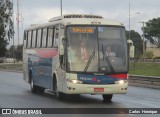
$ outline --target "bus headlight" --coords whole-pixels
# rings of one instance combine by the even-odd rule
[[[78,84],[82,84],[83,82],[78,80],[74,80],[68,79],[66,80],[70,83]]]
[[[120,81],[115,81],[115,84],[123,84],[129,82],[126,80],[118,80]]]

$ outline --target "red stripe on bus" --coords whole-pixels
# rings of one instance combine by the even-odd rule
[[[113,78],[127,78],[127,74],[116,74],[114,75],[107,75],[110,76]]]
[[[43,58],[51,58],[56,56],[57,54],[58,56],[58,50],[56,49],[46,49],[42,50],[36,50],[36,52],[38,55],[39,56]]]

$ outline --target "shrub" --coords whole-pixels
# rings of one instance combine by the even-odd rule
[[[153,59],[160,59],[160,57],[156,57]]]
[[[145,53],[145,57],[149,59],[153,58],[153,56],[154,56],[152,51],[146,51]]]

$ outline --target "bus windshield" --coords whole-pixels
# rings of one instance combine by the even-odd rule
[[[67,29],[67,37],[68,41],[67,46],[67,51],[68,59],[67,57],[68,69],[69,71],[82,72],[95,72],[108,73],[112,73],[127,72],[127,65],[128,67],[127,60],[127,48],[125,35],[125,31],[124,27],[118,27],[98,26],[100,27],[94,26],[69,26]]]

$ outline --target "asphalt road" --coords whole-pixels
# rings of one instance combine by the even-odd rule
[[[53,94],[46,91],[44,94],[35,94],[31,93],[30,89],[30,85],[26,83],[23,79],[23,73],[5,72],[0,71],[0,108],[160,108],[160,90],[156,89],[143,88],[137,87],[133,87],[129,86],[128,91],[128,93],[124,95],[120,95],[118,94],[114,95],[111,103],[103,103],[102,101],[102,97],[99,95],[89,95],[71,96],[66,99],[66,100],[62,101],[58,101]],[[74,116],[79,117],[98,117],[96,116],[105,117],[109,115],[102,114],[96,115],[98,114],[65,114],[61,113],[63,114],[49,115],[42,115],[42,117],[47,116],[52,116],[60,117],[58,116],[70,117]],[[149,117],[151,116],[156,117],[160,117],[160,115],[152,115],[124,114],[116,115],[111,113],[110,117],[140,117]],[[0,115],[0,117],[8,117],[17,116],[19,115]],[[31,117],[34,115],[23,115],[26,117]],[[37,117],[41,116],[37,115]]]

